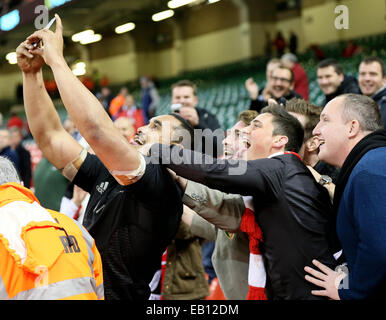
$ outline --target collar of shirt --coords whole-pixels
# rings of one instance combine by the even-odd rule
[[[386,85],[383,86],[377,91],[371,96],[374,97],[380,92],[383,91],[386,87]]]
[[[282,151],[275,153],[268,156],[267,158],[271,158],[277,156],[282,155],[285,153]]]
[[[303,161],[301,157],[296,153],[294,152],[290,152],[286,151],[286,152],[281,151],[276,153],[275,153],[268,156],[267,158],[271,158],[277,156],[285,154],[292,154],[296,156],[302,161]]]

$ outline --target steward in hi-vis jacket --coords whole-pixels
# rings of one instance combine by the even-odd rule
[[[103,279],[101,258],[93,239],[86,230],[75,221],[63,214],[42,207],[32,192],[16,183],[5,183],[0,186],[0,300],[53,300],[60,299],[89,300],[104,299]]]

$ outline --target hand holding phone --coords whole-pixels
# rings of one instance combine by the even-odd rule
[[[44,30],[48,30],[52,25],[55,22],[56,18],[57,17],[55,17],[51,19],[48,23],[43,29]],[[32,43],[32,46],[35,48],[37,48],[40,42],[40,39],[39,41]]]
[[[180,109],[182,106],[182,105],[178,103],[176,104],[172,104],[171,107],[171,112],[173,112],[178,113]]]

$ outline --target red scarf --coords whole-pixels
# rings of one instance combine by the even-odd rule
[[[246,207],[247,207],[242,217],[241,225],[240,230],[248,234],[249,240],[250,257],[249,268],[249,272],[248,276],[249,290],[247,295],[246,300],[267,300],[265,292],[266,274],[263,262],[261,253],[259,247],[259,243],[263,241],[262,232],[255,220],[255,216],[250,204],[245,200]]]
[[[252,199],[248,197],[244,197],[246,209],[242,217],[240,230],[248,234],[249,240],[250,257],[249,268],[249,273],[248,277],[249,289],[246,300],[268,300],[265,291],[266,277],[266,273],[259,247],[259,244],[263,242],[263,237],[262,232],[255,219],[255,215],[254,213]],[[302,161],[301,157],[296,152],[284,152],[284,154],[292,154],[298,157]]]
[[[163,300],[163,294],[162,296],[163,289],[163,285],[165,273],[167,260],[167,249],[166,249],[163,254],[161,260],[161,300]]]

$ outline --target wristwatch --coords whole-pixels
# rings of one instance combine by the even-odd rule
[[[322,186],[326,184],[328,184],[332,182],[332,178],[330,176],[326,175],[321,175],[321,176],[318,183],[322,185]]]

